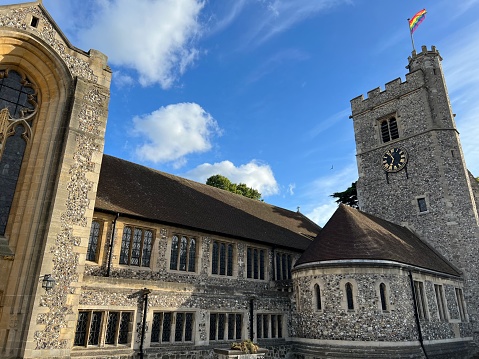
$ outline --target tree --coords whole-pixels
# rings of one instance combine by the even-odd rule
[[[231,182],[228,178],[218,174],[212,176],[207,179],[206,184],[214,187],[226,190],[230,192],[244,196],[248,198],[259,200],[261,199],[261,193],[243,183],[236,184]]]
[[[342,192],[336,192],[331,195],[331,197],[336,198],[337,198],[336,203],[342,203],[350,206],[354,208],[359,208],[358,203],[356,185],[357,181],[352,183],[352,185]]]

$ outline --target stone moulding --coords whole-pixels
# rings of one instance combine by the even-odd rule
[[[243,351],[232,349],[227,349],[215,348],[214,353],[218,355],[218,359],[249,359],[264,358],[265,356],[269,351],[268,349],[260,348],[258,349],[257,353],[252,354],[243,352]]]

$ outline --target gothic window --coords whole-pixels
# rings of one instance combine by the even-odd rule
[[[212,250],[212,274],[227,276],[233,276],[233,244],[229,243],[225,243],[217,241],[213,241]]]
[[[162,343],[185,342],[193,342],[194,313],[190,312],[153,312],[153,318],[151,334],[151,343]]]
[[[276,252],[275,259],[275,270],[274,272],[276,277],[275,280],[284,280],[291,279],[292,257],[291,255],[286,253]]]
[[[419,318],[423,320],[427,320],[428,319],[428,315],[427,304],[425,295],[424,286],[423,282],[418,281],[414,281],[414,292],[417,311]]]
[[[383,312],[388,310],[388,300],[386,284],[384,283],[380,283],[379,287],[381,308]]]
[[[456,299],[459,311],[461,321],[465,322],[467,321],[465,301],[464,300],[463,292],[461,288],[455,288],[455,291]]]
[[[124,264],[134,266],[149,267],[150,263],[153,240],[153,232],[150,230],[127,226],[126,226],[123,231],[122,241],[120,255],[120,264]]]
[[[98,244],[100,236],[100,222],[96,220],[93,220],[92,223],[89,239],[87,251],[86,260],[91,261],[95,261],[95,263],[98,259],[97,257],[98,255]]]
[[[256,334],[258,339],[279,338],[283,338],[283,316],[280,314],[257,314],[256,319]]]
[[[86,311],[80,311],[79,314],[75,333],[74,342],[74,346],[103,346],[103,344],[112,345],[127,345],[131,340],[132,332],[131,334],[132,327],[131,322],[133,317],[132,312],[126,311],[96,311],[88,310]]]
[[[395,139],[399,138],[399,135],[397,123],[396,119],[393,117],[388,120],[382,120],[380,124],[382,141],[385,143]]]
[[[10,213],[23,159],[29,139],[31,138],[31,127],[37,108],[37,96],[35,86],[30,83],[28,79],[17,71],[8,70],[0,70],[0,181],[0,187],[2,190],[0,197],[0,235],[4,235]]]
[[[251,247],[247,247],[247,278],[265,280],[265,250]]]
[[[322,304],[321,289],[319,285],[320,284],[315,284],[314,287],[314,292],[315,308],[317,311],[321,311],[322,309]]]
[[[242,338],[242,323],[243,321],[242,314],[236,313],[210,313],[210,320],[209,339],[210,341],[229,340],[238,340]]]
[[[354,310],[354,309],[353,288],[351,283],[349,282],[348,281],[345,285],[345,289],[347,302],[347,309],[350,310]]]
[[[173,235],[171,244],[170,265],[170,269],[174,270],[190,272],[196,272],[196,253],[197,249],[196,240],[193,238],[185,236],[181,236]]]
[[[438,315],[440,320],[442,321],[446,321],[447,319],[447,306],[445,300],[444,294],[443,287],[442,285],[434,284],[434,288],[436,300],[436,302],[438,310]]]

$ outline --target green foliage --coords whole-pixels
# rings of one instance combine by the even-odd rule
[[[337,198],[336,203],[342,203],[350,206],[354,208],[359,208],[358,203],[356,185],[357,182],[354,182],[354,183],[344,191],[342,192],[337,192],[332,194],[331,197]]]
[[[236,349],[248,354],[253,354],[258,352],[259,346],[250,340],[244,340],[244,341],[237,343],[235,342],[231,344],[231,349]]]
[[[243,183],[236,184],[231,182],[228,178],[218,174],[212,176],[207,179],[206,184],[214,187],[226,190],[230,192],[238,194],[244,196],[248,198],[259,200],[261,199],[261,193]]]

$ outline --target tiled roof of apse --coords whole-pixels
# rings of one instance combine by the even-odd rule
[[[113,212],[153,222],[162,223],[185,228],[195,229],[209,233],[242,239],[299,250],[305,250],[320,230],[320,227],[300,213],[291,211],[213,187],[152,169],[104,154],[102,164],[95,206],[96,210]]]

